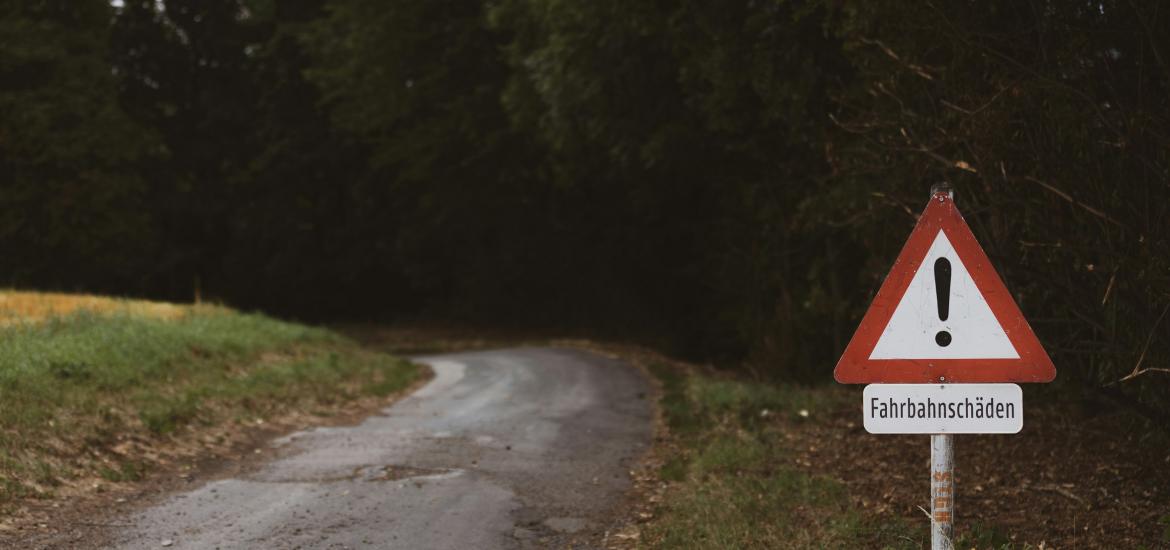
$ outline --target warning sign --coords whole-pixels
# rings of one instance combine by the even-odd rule
[[[935,193],[834,370],[836,380],[843,383],[963,383],[986,382],[1048,382],[1054,378],[1056,369],[959,212],[948,193]]]

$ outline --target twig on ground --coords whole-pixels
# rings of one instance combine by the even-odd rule
[[[1037,487],[1041,489],[1054,492],[1073,500],[1086,507],[1090,505],[1083,499],[1065,488],[1055,484],[1048,484]]]
[[[1141,366],[1148,352],[1158,328],[1170,309],[1170,303],[1168,303],[1153,326],[1148,336],[1140,356],[1132,372],[1124,377],[1114,382],[1113,384],[1127,381],[1149,372],[1157,372],[1170,373],[1170,369],[1164,368],[1149,368],[1142,369]]]

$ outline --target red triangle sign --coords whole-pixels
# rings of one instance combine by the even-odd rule
[[[842,383],[948,383],[1049,382],[1055,378],[1055,367],[954,204],[953,198],[946,192],[934,194],[834,370],[835,379]]]

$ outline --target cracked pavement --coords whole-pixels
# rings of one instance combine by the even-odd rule
[[[575,349],[525,348],[421,357],[414,360],[432,366],[436,377],[420,390],[355,426],[315,428],[275,440],[277,458],[240,477],[213,481],[191,491],[176,494],[125,519],[126,526],[113,534],[114,546],[121,548],[218,548],[340,548],[485,549],[565,547],[598,548],[626,490],[630,487],[629,470],[652,442],[652,412],[648,384],[641,372],[623,362]]]

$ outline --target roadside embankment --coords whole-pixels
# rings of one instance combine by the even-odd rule
[[[373,352],[334,332],[210,305],[176,305],[88,296],[0,291],[0,456],[0,531],[9,529],[30,503],[45,503],[56,499],[91,496],[179,465],[232,452],[233,446],[246,445],[257,429],[289,429],[358,409],[373,410],[418,379],[426,369],[389,355]]]

